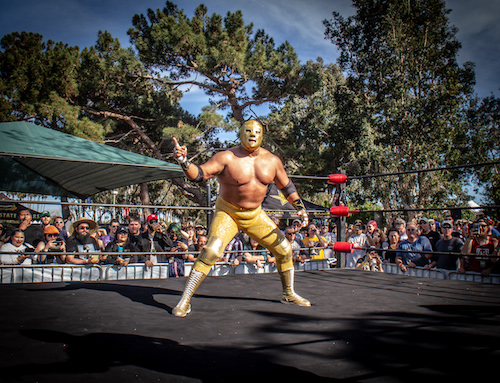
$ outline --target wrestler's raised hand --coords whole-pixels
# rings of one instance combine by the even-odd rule
[[[187,149],[185,145],[181,146],[179,144],[176,138],[174,137],[173,136],[173,141],[175,146],[174,149],[173,153],[174,157],[177,161],[182,162],[187,158]]]
[[[297,213],[301,219],[303,228],[307,227],[309,223],[308,214],[306,210],[301,210],[297,212]]]

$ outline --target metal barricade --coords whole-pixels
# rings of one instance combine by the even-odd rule
[[[96,281],[102,279],[102,270],[99,265],[87,266],[65,264],[61,265],[49,264],[51,265],[0,265],[0,283],[4,284],[9,283],[31,283],[54,282],[63,282]]]
[[[102,270],[103,268],[102,280],[119,280],[164,279],[168,278],[168,263],[155,265],[149,267],[142,263],[140,264],[130,264],[126,266],[108,265],[101,265]]]
[[[68,264],[26,265],[0,265],[0,284],[23,283],[68,282],[74,282],[108,280],[133,280],[164,279],[169,278],[169,263],[147,266],[142,263],[138,263],[125,266],[111,265],[72,265]],[[212,267],[209,276],[223,276],[233,274],[248,274],[274,273],[278,270],[274,264],[267,263],[261,268],[255,264],[243,262],[236,266],[230,263],[218,262]],[[312,259],[302,263],[296,263],[294,267],[296,271],[322,270],[330,268],[328,259]],[[193,263],[185,262],[185,272],[186,277],[190,273]]]
[[[434,269],[427,270],[422,267],[418,267],[412,268],[408,267],[406,272],[401,271],[398,265],[391,263],[386,263],[382,265],[384,272],[391,274],[397,274],[418,277],[424,278],[441,279],[447,279],[447,275],[445,271],[440,269]]]
[[[488,276],[482,276],[481,273],[473,272],[462,273],[454,272],[450,272],[448,276],[450,280],[456,280],[476,282],[492,284],[500,284],[500,275],[496,274],[491,274]]]
[[[411,276],[428,278],[452,280],[456,280],[494,284],[500,284],[500,275],[496,274],[492,274],[488,276],[483,276],[479,273],[473,272],[459,273],[455,271],[443,269],[437,269],[435,268],[428,270],[423,269],[422,267],[408,268],[406,272],[401,271],[398,265],[392,263],[383,264],[384,271],[387,273]]]

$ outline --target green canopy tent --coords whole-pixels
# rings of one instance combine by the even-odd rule
[[[124,186],[162,179],[182,177],[183,173],[179,165],[170,163],[123,150],[25,122],[6,122],[0,124],[0,190],[31,193],[58,196],[75,197],[83,199],[102,191],[109,190]]]

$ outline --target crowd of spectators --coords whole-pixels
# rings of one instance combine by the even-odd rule
[[[207,227],[192,222],[168,224],[159,220],[157,215],[151,213],[143,223],[139,217],[130,216],[124,224],[113,218],[104,228],[91,219],[81,218],[66,224],[61,216],[51,217],[49,212],[43,212],[39,223],[33,223],[30,210],[21,210],[17,216],[19,224],[6,227],[0,223],[0,262],[5,265],[22,264],[77,264],[81,265],[104,264],[123,266],[134,263],[142,263],[149,267],[159,264],[168,263],[169,276],[177,277],[184,276],[184,262],[195,262],[198,253],[207,242]],[[409,268],[420,267],[427,269],[435,268],[461,272],[472,271],[485,275],[500,273],[498,232],[500,224],[494,225],[486,216],[473,222],[454,219],[449,216],[441,223],[426,217],[420,217],[410,222],[398,217],[389,227],[382,228],[373,220],[364,224],[360,219],[345,227],[345,240],[353,245],[354,251],[346,254],[344,267],[349,268],[383,272],[383,263],[394,263],[404,272]],[[303,263],[310,259],[329,259],[333,266],[337,261],[333,248],[337,240],[337,224],[321,219],[302,228],[300,220],[294,220],[289,226],[287,221],[274,219],[292,246],[294,261]],[[237,266],[243,262],[262,268],[267,264],[274,264],[274,258],[268,251],[241,231],[229,243],[219,261]]]

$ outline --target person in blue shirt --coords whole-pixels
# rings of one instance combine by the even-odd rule
[[[396,256],[396,262],[402,271],[406,271],[408,267],[415,268],[413,267],[420,266],[429,268],[430,260],[433,254],[426,254],[426,252],[432,253],[432,245],[427,237],[419,235],[416,225],[412,223],[408,223],[406,228],[406,232],[408,236],[408,239],[401,241],[398,245],[397,250],[403,250],[404,252],[397,251]],[[406,252],[407,251],[413,251],[411,252]]]

